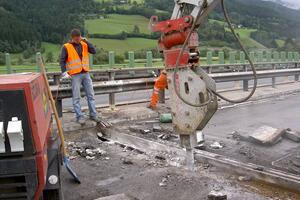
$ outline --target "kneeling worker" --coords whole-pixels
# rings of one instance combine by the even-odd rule
[[[166,70],[162,70],[159,77],[158,78],[155,82],[155,83],[151,99],[150,104],[148,107],[154,110],[154,108],[155,110],[159,99],[159,91],[168,88],[167,78],[167,74]]]
[[[75,29],[71,31],[71,41],[67,43],[63,46],[60,59],[60,63],[62,72],[62,78],[67,79],[72,78],[72,96],[73,106],[76,116],[76,121],[82,125],[85,124],[85,119],[84,115],[81,110],[80,100],[81,98],[80,91],[81,85],[82,85],[86,95],[90,115],[90,119],[96,122],[101,122],[97,112],[95,105],[95,99],[93,87],[92,80],[89,73],[89,54],[95,54],[96,50],[94,46],[84,38],[81,37],[81,33],[79,29]]]

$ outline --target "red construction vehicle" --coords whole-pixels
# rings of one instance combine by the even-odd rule
[[[44,199],[62,199],[60,171],[62,163],[62,159],[60,145],[60,141],[56,134],[51,129],[52,124],[51,109],[49,102],[44,79],[42,75],[37,73],[24,73],[20,74],[0,75],[0,198],[5,200],[14,199],[39,200]]]

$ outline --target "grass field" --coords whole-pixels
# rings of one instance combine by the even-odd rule
[[[142,38],[129,38],[125,40],[102,39],[95,39],[91,38],[90,41],[98,48],[102,48],[109,51],[114,51],[118,54],[122,54],[127,51],[132,51],[149,48],[155,48],[157,44],[157,40],[146,39]]]
[[[45,53],[44,51],[43,56],[47,56],[45,55],[49,52],[52,52],[55,60],[57,59],[60,54],[61,50],[61,46],[60,45],[44,42],[43,41],[42,46],[45,50]]]
[[[114,0],[93,0],[96,2],[100,2],[98,3],[105,2],[111,2]],[[144,3],[144,0],[132,0],[133,3],[134,1],[138,3],[136,4],[140,4]],[[129,5],[127,4],[126,4],[124,5]]]
[[[86,20],[85,23],[85,27],[91,35],[97,33],[102,34],[117,34],[122,32],[123,31],[129,33],[133,31],[135,25],[137,25],[138,26],[141,33],[151,33],[148,29],[148,24],[149,20],[146,18],[142,16],[136,15],[128,15],[110,14],[112,15],[108,15],[108,18],[102,19],[96,19]]]
[[[277,42],[278,47],[283,47],[285,43],[285,41],[280,39],[276,39],[276,44]]]
[[[255,32],[257,30],[255,29],[249,29],[244,28],[240,29],[235,29],[236,33],[238,33],[243,44],[248,48],[260,50],[258,49],[268,49],[265,46],[251,38],[250,36],[251,32]]]

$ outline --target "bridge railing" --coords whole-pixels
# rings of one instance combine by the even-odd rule
[[[115,63],[115,54],[112,50],[108,54],[108,64],[96,65],[91,54],[90,59],[91,67],[95,70],[103,69],[122,68],[147,68],[155,66],[163,66],[163,60],[160,58],[153,58],[153,55],[151,51],[146,52],[145,59],[135,59],[134,52],[128,52],[128,58],[125,63],[119,64]],[[246,64],[247,62],[245,56],[243,52],[232,51],[228,53],[221,51],[215,52],[207,51],[206,56],[201,57],[201,61],[202,65],[208,66],[210,72],[213,72],[214,67],[219,67],[219,65],[230,64]],[[295,52],[259,51],[254,52],[250,52],[250,56],[253,61],[258,63],[269,62],[296,62],[300,61],[300,56],[299,52]],[[0,66],[0,74],[22,72],[39,72],[39,68],[37,64],[30,66],[19,66],[13,65],[12,59],[10,54],[6,53],[5,56],[5,66]],[[59,72],[60,68],[57,64],[53,64],[51,67],[48,63],[47,71],[52,72]],[[37,58],[41,55],[38,52],[36,56]]]
[[[96,95],[109,94],[109,105],[113,110],[116,105],[115,98],[115,94],[120,93],[134,91],[154,89],[153,88],[156,79],[152,77],[141,77],[143,78],[122,79],[116,80],[112,78],[108,80],[103,81],[94,81],[94,90]],[[252,71],[243,71],[241,72],[228,72],[216,73],[208,74],[218,83],[231,82],[235,82],[239,84],[242,80],[243,86],[243,91],[249,91],[249,83],[253,78]],[[293,81],[298,82],[300,73],[300,68],[280,69],[274,69],[268,70],[262,70],[257,72],[258,79],[272,79],[272,83],[271,85],[274,89],[278,83],[276,80],[277,77],[288,77],[285,81],[285,83],[289,82],[288,78],[292,76],[295,77]],[[57,97],[57,103],[58,109],[62,114],[62,99],[68,98],[72,97],[72,90],[70,85],[64,85],[62,88],[57,85],[52,85],[51,88],[54,96]],[[284,64],[297,66],[299,64],[293,62],[291,63],[289,62]],[[268,65],[275,66],[275,63],[267,63],[268,64],[257,63],[260,65]],[[165,97],[164,95],[160,95],[161,101],[164,101]],[[114,73],[111,71],[107,71],[108,74]],[[284,63],[276,63],[281,65]],[[241,89],[238,87],[234,89]],[[233,88],[228,89],[232,90]],[[84,93],[81,94],[84,95]]]

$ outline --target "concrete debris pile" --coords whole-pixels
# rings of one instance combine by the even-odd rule
[[[171,130],[161,127],[157,122],[150,125],[146,121],[144,125],[133,125],[129,127],[129,131],[130,131],[133,133],[145,135],[151,136],[161,140],[169,140],[174,139],[179,137],[177,135],[173,134],[173,130]]]
[[[107,157],[107,152],[98,147],[98,148],[95,147],[91,145],[87,145],[86,143],[70,142],[68,142],[68,148],[71,155],[70,158],[73,159],[79,156],[87,159],[88,160],[102,159],[109,160],[109,157]]]
[[[270,145],[268,146],[274,145],[281,141],[284,138],[288,139],[295,142],[300,143],[300,132],[291,130],[290,128],[286,129],[274,128],[270,126],[262,126],[257,129],[250,135],[248,136],[243,135],[245,134],[240,134],[236,131],[235,130],[232,134],[232,138],[239,141],[244,141],[251,142],[256,144],[265,145]]]

